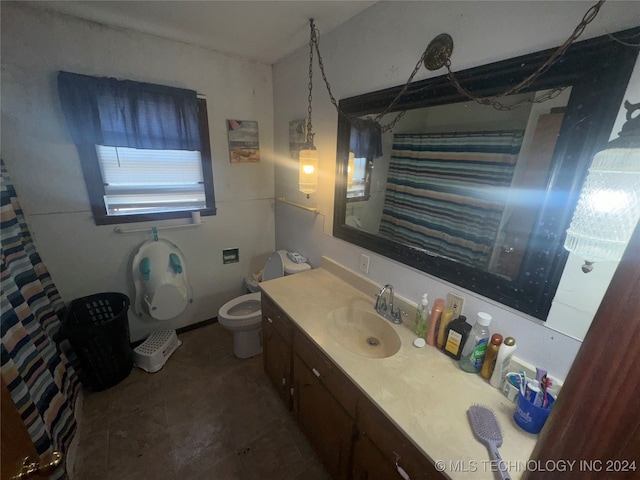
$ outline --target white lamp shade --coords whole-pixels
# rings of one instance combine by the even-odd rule
[[[316,192],[318,180],[318,160],[317,151],[314,149],[304,149],[299,152],[299,191],[307,195]]]
[[[584,185],[565,241],[565,248],[589,262],[604,261],[619,261],[640,217],[640,148],[610,148],[600,152],[595,156]]]

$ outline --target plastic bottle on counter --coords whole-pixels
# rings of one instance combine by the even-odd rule
[[[436,342],[437,330],[442,313],[444,309],[444,299],[440,298],[437,298],[431,311],[428,328],[425,340],[428,345],[435,346]]]
[[[445,335],[447,327],[452,320],[453,314],[453,310],[449,309],[444,309],[442,313],[438,330],[436,341],[436,345],[438,349],[442,350],[444,346],[445,340]]]
[[[510,361],[516,348],[516,340],[512,337],[506,337],[498,351],[495,367],[489,382],[493,387],[501,389],[506,375],[508,372]]]
[[[481,371],[481,376],[488,380],[490,379],[494,370],[496,364],[497,356],[500,346],[503,340],[503,336],[497,333],[491,336],[491,340],[487,349],[483,365]]]
[[[466,316],[462,315],[450,322],[445,331],[444,353],[453,358],[459,360],[468,335],[472,327],[469,323],[466,322]]]
[[[414,332],[421,338],[425,338],[427,332],[429,311],[428,310],[428,295],[426,292],[422,297],[421,301],[416,310],[415,323],[415,327]]]
[[[478,312],[476,322],[472,328],[466,343],[463,349],[460,360],[460,368],[465,371],[471,373],[476,373],[480,372],[484,361],[489,339],[489,331],[488,327],[492,318],[488,313],[482,312]]]

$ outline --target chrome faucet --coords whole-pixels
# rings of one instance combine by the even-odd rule
[[[394,306],[394,296],[393,287],[390,283],[381,288],[379,293],[375,295],[377,297],[375,305],[375,311],[388,320],[395,324],[401,324],[402,320],[401,318],[402,314],[400,308]],[[387,303],[384,294],[388,291],[389,302]]]

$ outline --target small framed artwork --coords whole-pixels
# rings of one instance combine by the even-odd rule
[[[294,120],[289,122],[289,145],[291,158],[298,159],[300,150],[306,145],[308,119],[301,119],[299,120]]]
[[[230,158],[230,163],[255,163],[260,161],[258,122],[256,121],[239,120],[227,119],[227,124]]]

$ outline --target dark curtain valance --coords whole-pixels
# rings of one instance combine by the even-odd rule
[[[200,150],[200,141],[197,108],[197,97],[195,91],[152,84],[104,77],[96,77],[60,71],[58,75],[58,90],[64,114],[73,140],[78,145],[93,144],[144,149]]]
[[[382,135],[380,125],[376,122],[358,119],[350,119],[351,123],[350,145],[350,149],[354,154],[356,158],[374,158],[382,156]]]

